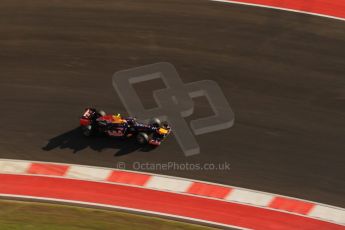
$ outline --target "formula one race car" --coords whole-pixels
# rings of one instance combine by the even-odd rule
[[[141,144],[149,144],[159,146],[166,137],[170,134],[171,130],[170,126],[166,123],[161,124],[160,120],[156,118],[152,119],[149,124],[145,124],[137,122],[136,118],[131,117],[123,118],[120,114],[114,115],[108,115],[103,111],[99,111],[93,108],[86,108],[83,114],[80,119],[80,123],[84,136],[90,136],[96,134],[105,134],[109,136],[122,137],[136,137],[137,141]]]

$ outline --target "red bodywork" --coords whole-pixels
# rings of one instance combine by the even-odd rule
[[[86,109],[84,113],[80,119],[80,125],[83,126],[87,126],[91,124],[91,119],[90,119],[94,113],[95,112],[90,109]],[[98,119],[103,120],[108,122],[112,122],[113,120],[113,116],[111,115],[106,115],[101,117]]]
[[[109,122],[113,122],[114,119],[112,115],[107,115],[103,116],[97,119]]]
[[[112,122],[116,122],[116,121],[113,116],[114,115],[104,115],[106,116],[99,117],[98,120],[102,121],[106,121],[110,123]],[[87,117],[83,116],[80,119],[80,125],[83,126],[87,126],[91,124],[91,120]]]
[[[91,124],[91,121],[88,119],[84,118],[80,118],[80,125],[83,126],[87,126]]]

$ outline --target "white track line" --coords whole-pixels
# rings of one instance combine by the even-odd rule
[[[327,15],[315,13],[305,11],[295,10],[287,8],[276,7],[272,6],[256,4],[252,3],[247,3],[234,1],[220,0],[211,0],[209,1],[220,2],[225,3],[242,5],[258,7],[284,11],[297,13],[309,15],[321,17],[338,20],[343,21],[345,21],[345,18],[343,18]]]

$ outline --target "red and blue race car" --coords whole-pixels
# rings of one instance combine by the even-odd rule
[[[86,108],[83,114],[80,119],[80,124],[82,131],[85,136],[91,136],[97,134],[105,134],[109,136],[120,137],[136,137],[137,141],[141,144],[149,144],[158,146],[169,135],[171,131],[171,127],[166,123],[161,123],[159,119],[155,118],[151,120],[148,124],[141,123],[136,120],[136,118],[130,117],[123,118],[119,113],[115,115],[111,114],[107,114],[103,111],[92,108]]]

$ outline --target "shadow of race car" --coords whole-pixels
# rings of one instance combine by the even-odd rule
[[[135,137],[139,144],[149,144],[157,146],[169,135],[171,131],[171,127],[166,123],[161,123],[160,119],[154,118],[147,124],[142,123],[137,121],[135,117],[123,117],[119,114],[114,115],[112,114],[107,114],[101,110],[97,110],[94,108],[86,108],[83,114],[80,119],[80,124],[84,136],[90,136],[98,134],[104,134],[108,136],[117,137]]]

